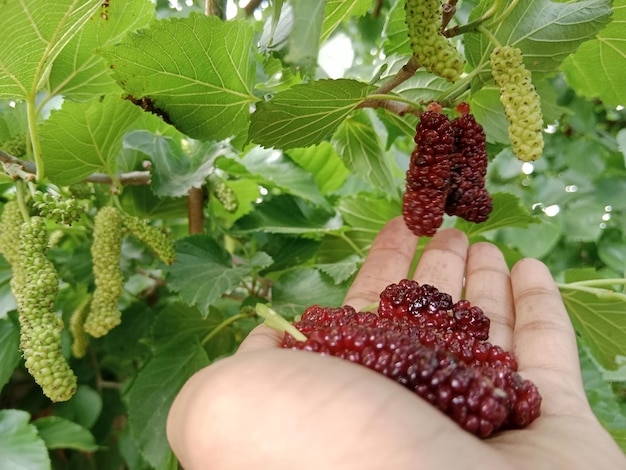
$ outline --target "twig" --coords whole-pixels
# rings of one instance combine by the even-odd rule
[[[203,233],[204,229],[204,198],[205,194],[203,188],[191,188],[188,193],[188,208],[189,230],[189,235]]]
[[[367,99],[360,103],[356,108],[371,108],[375,109],[380,108],[386,109],[400,116],[403,116],[407,114],[413,114],[418,116],[422,113],[411,104],[394,101],[395,98],[390,94],[388,99],[372,98],[374,99]]]
[[[502,0],[494,0],[494,2],[488,10],[482,15],[478,18],[464,25],[457,25],[453,27],[442,32],[443,35],[448,38],[460,35],[464,33],[477,30],[477,28],[493,16],[497,12],[500,7]]]
[[[373,92],[373,94],[384,94],[389,92],[398,86],[402,83],[414,76],[416,72],[420,66],[415,55],[412,55],[408,62],[403,66],[401,68],[392,79],[386,82]]]
[[[456,12],[456,5],[459,0],[448,0],[448,2],[443,5],[442,18],[442,23],[440,31],[443,32],[451,20],[454,16]]]

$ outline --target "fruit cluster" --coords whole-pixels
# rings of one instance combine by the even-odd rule
[[[453,303],[451,297],[432,286],[405,279],[396,284],[391,284],[381,293],[378,312],[356,312],[352,307],[324,308],[317,305],[308,308],[294,325],[307,339],[300,342],[288,333],[284,335],[282,347],[309,351],[335,356],[370,368],[408,388],[446,414],[464,429],[480,437],[487,437],[498,430],[525,427],[540,415],[541,397],[535,385],[518,374],[516,361],[510,353],[487,341],[490,322],[481,309],[464,300]]]
[[[416,132],[415,140],[416,146],[411,155],[406,177],[406,190],[403,196],[403,215],[407,226],[416,236],[432,236],[442,224],[444,214],[458,216],[471,222],[485,222],[492,210],[492,199],[485,187],[485,179],[487,164],[486,139],[482,127],[469,112],[466,104],[459,107],[464,113],[451,121],[448,117],[437,110],[430,110],[422,113]]]
[[[73,196],[66,199],[46,192],[39,191],[35,191],[32,198],[33,204],[33,208],[37,210],[40,216],[50,219],[60,224],[70,225],[74,222],[78,221],[84,212],[84,207],[80,206],[78,202]]]
[[[84,324],[84,331],[95,337],[101,337],[121,322],[121,313],[118,308],[118,303],[123,290],[123,277],[120,264],[122,241],[122,216],[117,208],[110,206],[100,208],[95,217],[93,235],[94,239],[91,250],[93,262],[93,273],[96,287],[93,296],[89,313]]]
[[[425,67],[428,71],[453,82],[457,80],[462,72],[465,62],[463,57],[460,53],[440,32],[442,25],[442,4],[440,0],[406,0],[405,6],[406,20],[411,47],[419,65]]]
[[[20,326],[20,344],[28,371],[40,386],[45,395],[55,402],[67,400],[73,396],[77,386],[77,379],[62,353],[61,346],[61,336],[63,329],[63,322],[56,313],[55,304],[59,280],[55,267],[46,256],[48,245],[48,236],[44,218],[32,217],[29,222],[22,224],[20,231],[20,261],[12,266],[15,278],[19,280],[12,286],[17,293],[16,297],[18,306]]]
[[[543,123],[543,117],[540,104],[540,98],[533,85],[530,71],[525,67],[521,50],[512,46],[502,46],[494,49],[490,55],[490,62],[493,79],[500,88],[500,99],[504,109],[506,118],[509,123],[508,131],[515,155],[519,159],[526,162],[536,160],[541,156],[544,145],[542,133]]]
[[[124,213],[122,217],[122,224],[128,231],[144,243],[151,247],[155,254],[166,264],[171,265],[175,260],[176,256],[174,244],[168,234],[160,229],[151,225],[147,221]]]

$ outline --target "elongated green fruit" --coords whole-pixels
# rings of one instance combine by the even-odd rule
[[[465,60],[458,50],[440,33],[442,9],[442,4],[440,0],[406,0],[405,6],[406,20],[411,47],[418,63],[429,71],[452,82],[458,79],[463,70]]]
[[[516,156],[519,160],[526,162],[536,160],[542,155],[544,145],[542,133],[543,121],[540,99],[533,85],[530,71],[525,68],[521,49],[510,46],[502,46],[494,49],[490,56],[490,61],[493,79],[500,88],[500,99],[504,109],[506,118],[509,123],[508,133]]]
[[[169,235],[160,229],[151,225],[146,221],[130,215],[124,215],[122,220],[125,228],[131,233],[144,243],[147,244],[164,263],[170,265],[175,261],[176,255],[174,245]]]
[[[47,397],[56,402],[67,400],[73,396],[77,386],[77,379],[63,355],[61,349],[61,336],[64,324],[55,311],[55,301],[58,290],[58,277],[55,267],[46,256],[48,245],[48,237],[44,219],[34,216],[30,221],[21,226],[19,247],[20,253],[19,268],[22,272],[21,283],[16,287],[20,290],[18,308],[21,331],[20,344],[28,371],[40,386]]]
[[[24,276],[20,260],[20,233],[21,227],[24,222],[24,218],[20,210],[18,202],[14,199],[5,204],[0,220],[0,251],[11,266],[12,274],[10,283],[13,295],[19,307],[21,300],[21,288],[24,282]]]
[[[119,265],[121,253],[122,237],[122,216],[116,207],[103,207],[96,215],[94,223],[93,242],[91,250],[93,262],[93,271],[96,289],[93,294],[90,311],[84,324],[85,331],[95,337],[102,337],[121,322],[121,313],[118,308],[118,302],[123,290],[123,276]]]
[[[36,191],[33,196],[33,207],[38,211],[40,215],[61,224],[70,225],[81,217],[84,212],[84,209],[73,196],[66,199],[41,191]]]
[[[80,358],[84,357],[87,352],[90,341],[90,337],[84,329],[84,323],[90,309],[90,303],[91,299],[88,298],[80,304],[72,313],[70,318],[69,329],[73,337],[72,350],[73,357]]]

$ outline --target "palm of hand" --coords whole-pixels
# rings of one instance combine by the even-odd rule
[[[392,469],[417,468],[575,468],[626,468],[624,456],[593,416],[582,388],[575,337],[557,289],[546,267],[535,260],[521,260],[510,273],[500,252],[493,245],[481,243],[468,247],[466,237],[456,230],[441,230],[426,247],[413,276],[418,282],[431,284],[459,299],[464,289],[466,298],[483,309],[491,321],[490,341],[516,353],[520,374],[536,383],[543,397],[542,416],[525,429],[502,432],[482,441],[459,428],[455,423],[409,391],[367,369],[336,358],[279,348],[281,335],[261,325],[244,342],[237,354],[202,370],[186,384],[171,409],[167,430],[172,447],[186,468],[300,468]],[[358,309],[375,301],[384,287],[407,276],[417,241],[398,218],[393,220],[380,233],[344,302]]]

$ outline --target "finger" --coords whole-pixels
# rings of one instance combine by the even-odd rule
[[[261,324],[254,328],[242,342],[237,350],[237,354],[239,353],[279,347],[282,341],[283,333],[269,327],[263,324]]]
[[[465,268],[468,246],[468,240],[464,233],[456,229],[451,228],[438,231],[425,247],[423,251],[413,277],[419,284],[431,284],[441,291],[450,294],[455,301],[459,300],[462,293]]]
[[[527,376],[536,383],[544,398],[543,406],[544,411],[556,413],[572,413],[572,407],[587,403],[583,390],[578,351],[573,328],[566,311],[559,291],[547,267],[542,263],[533,259],[523,259],[513,267],[511,275],[512,289],[516,313],[513,343],[514,351],[522,373],[527,372]],[[572,405],[572,398],[576,404]]]
[[[498,248],[491,244],[482,242],[472,245],[468,251],[465,286],[465,296],[472,304],[481,308],[490,320],[490,327],[489,342],[501,346],[506,350],[510,350],[512,346],[513,327],[515,320],[509,270],[503,255]]]
[[[417,243],[417,239],[406,226],[402,217],[396,217],[387,223],[375,238],[369,253],[347,294],[344,303],[352,306],[357,310],[378,301],[380,293],[390,284],[396,283],[407,276],[414,256]]]

